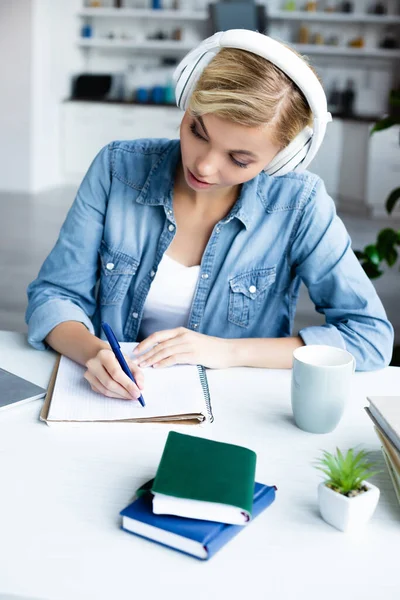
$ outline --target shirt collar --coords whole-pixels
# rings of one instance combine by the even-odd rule
[[[147,179],[136,201],[143,204],[150,205],[163,205],[172,209],[172,195],[176,168],[180,159],[180,140],[173,140],[167,146],[166,150],[162,153],[149,172]]]
[[[176,168],[181,157],[180,140],[172,140],[168,146],[165,152],[161,154],[158,160],[153,166],[141,191],[136,201],[143,204],[152,205],[162,205],[172,210],[172,197]],[[241,191],[236,202],[227,216],[220,223],[225,224],[235,218],[239,219],[247,229],[251,226],[254,218],[257,199],[257,192],[259,181],[259,175],[249,181],[242,184]]]

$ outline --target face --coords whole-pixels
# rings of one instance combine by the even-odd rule
[[[204,192],[236,186],[253,178],[273,159],[280,149],[272,140],[271,130],[266,126],[252,128],[234,123],[211,114],[207,114],[201,117],[192,117],[187,111],[181,123],[180,133],[182,162],[185,179],[189,187],[197,192]]]

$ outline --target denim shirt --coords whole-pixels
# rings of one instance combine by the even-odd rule
[[[242,185],[240,196],[228,215],[215,225],[202,258],[200,272],[187,325],[189,329],[214,336],[228,338],[273,338],[291,336],[297,298],[301,281],[305,283],[318,312],[325,314],[325,325],[307,327],[298,332],[305,344],[325,344],[347,349],[354,355],[359,371],[380,368],[389,363],[393,344],[393,330],[375,290],[352,251],[350,239],[320,178],[308,172],[275,177],[262,173]],[[44,339],[56,325],[69,320],[82,322],[92,332],[105,339],[100,327],[101,319],[110,323],[119,341],[136,341],[147,295],[161,259],[174,237],[176,230],[173,202],[174,175],[180,156],[180,140],[143,139],[134,141],[113,142],[99,152],[84,179],[63,225],[56,245],[45,261],[36,280],[29,285],[26,320],[29,326],[28,340],[35,348],[45,349]]]

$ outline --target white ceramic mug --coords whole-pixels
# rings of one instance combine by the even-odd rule
[[[343,414],[350,387],[351,378],[355,370],[355,358],[347,351],[339,348],[323,345],[308,345],[296,349],[293,354],[294,359],[292,374],[291,395],[292,409],[296,425],[301,429],[314,433],[327,433],[333,430],[338,424]]]

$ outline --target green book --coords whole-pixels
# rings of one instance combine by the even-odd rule
[[[219,522],[228,524],[243,525],[250,521],[253,502],[256,460],[256,455],[253,451],[243,447],[170,431],[168,436],[159,466],[151,490],[153,494],[153,513],[164,514]]]

